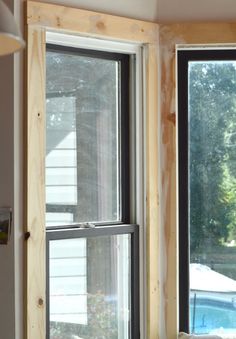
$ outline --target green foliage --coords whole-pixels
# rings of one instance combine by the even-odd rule
[[[189,74],[189,91],[190,95],[189,99],[190,131],[190,157],[189,161],[190,171],[190,216],[191,238],[191,253],[210,246],[216,246],[227,240],[231,239],[236,236],[236,136],[236,65],[232,62],[195,62],[191,64]]]
[[[117,318],[117,313],[116,311],[117,305],[111,302],[107,301],[102,293],[98,292],[97,294],[87,294],[87,309],[88,325],[81,325],[62,322],[50,322],[50,338],[53,339],[117,339],[118,335]]]

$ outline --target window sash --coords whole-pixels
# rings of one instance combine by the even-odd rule
[[[131,295],[130,308],[131,312],[130,319],[130,338],[140,338],[140,315],[139,292],[139,226],[134,224],[125,225],[119,226],[101,226],[93,228],[87,228],[83,229],[78,225],[78,229],[55,230],[51,230],[46,232],[46,297],[46,338],[50,339],[50,322],[49,315],[50,317],[49,303],[50,292],[49,283],[49,251],[50,241],[56,240],[71,239],[76,239],[83,238],[87,239],[91,237],[96,237],[118,235],[122,235],[131,234],[131,257],[130,261],[131,265],[130,271],[131,275]]]
[[[129,146],[131,139],[129,136],[130,106],[129,101],[129,72],[130,64],[128,55],[118,53],[93,50],[89,50],[65,46],[61,46],[52,44],[47,44],[47,51],[73,54],[77,55],[118,61],[120,65],[119,69],[120,73],[119,100],[119,113],[118,132],[117,136],[119,145],[118,150],[118,161],[119,173],[118,188],[119,194],[118,194],[120,209],[120,220],[103,222],[95,222],[96,227],[92,229],[84,229],[80,228],[80,223],[75,223],[66,225],[50,226],[46,226],[46,299],[47,303],[46,322],[46,337],[49,339],[50,335],[50,302],[49,251],[50,241],[54,240],[80,238],[85,238],[123,234],[131,234],[131,300],[130,305],[131,309],[130,324],[130,330],[131,338],[139,338],[139,280],[139,233],[137,225],[127,225],[126,223],[130,222],[130,186],[129,181],[130,171]],[[47,204],[47,212],[60,210],[60,204]],[[68,205],[68,209],[72,212],[76,212],[76,206],[72,205]]]
[[[183,49],[177,51],[178,94],[178,209],[179,215],[178,219],[179,231],[179,254],[179,278],[179,330],[185,332],[189,333],[190,329],[189,319],[190,309],[190,246],[189,203],[189,156],[190,158],[189,149],[189,89],[188,66],[190,61],[231,61],[236,60],[236,49],[201,49],[191,50]]]
[[[127,54],[123,54],[115,52],[111,52],[73,47],[66,46],[46,43],[46,51],[53,52],[58,52],[64,54],[75,55],[97,59],[112,60],[119,62],[119,73],[118,104],[119,106],[118,111],[119,119],[117,128],[118,130],[117,136],[118,140],[118,174],[119,178],[117,183],[118,187],[117,203],[119,204],[119,220],[115,221],[111,220],[111,224],[118,223],[130,223],[130,145],[130,118],[130,97],[129,93],[130,82],[129,78],[131,73],[130,68],[130,56]],[[47,207],[51,205],[50,209],[52,210],[53,206],[58,204],[47,204]],[[98,223],[110,223],[108,219]],[[85,220],[87,221],[92,221],[96,222],[96,220]],[[133,173],[134,177],[135,173]]]

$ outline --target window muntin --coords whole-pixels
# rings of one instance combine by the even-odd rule
[[[236,52],[228,50],[218,50],[212,51],[178,51],[179,144],[179,223],[180,233],[179,237],[180,259],[180,330],[198,334],[229,333],[235,333],[236,329],[235,317],[236,313],[235,303],[236,289],[234,232],[235,206],[235,178],[234,173],[235,161],[234,138],[236,119],[236,97],[235,93],[236,75]]]
[[[73,219],[73,223],[90,222],[128,222],[128,217],[127,213],[129,201],[129,160],[128,111],[129,105],[128,101],[129,85],[128,81],[129,71],[129,56],[115,53],[95,52],[66,47],[61,48],[50,44],[47,49],[46,61],[47,65],[47,125],[46,142],[47,146],[46,163],[46,180],[47,226],[58,226],[57,221],[60,225],[67,224],[67,220]],[[55,220],[52,219],[55,212]]]

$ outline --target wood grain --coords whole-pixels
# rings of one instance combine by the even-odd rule
[[[163,243],[163,247],[160,251],[159,255],[163,256],[165,264],[163,269],[164,273],[163,288],[161,295],[164,299],[163,305],[163,309],[165,316],[161,325],[162,339],[176,339],[178,332],[178,237],[177,203],[176,198],[178,193],[176,179],[177,168],[176,157],[176,116],[179,112],[176,112],[176,72],[175,68],[176,60],[176,51],[178,47],[185,48],[224,47],[235,46],[236,38],[236,23],[177,23],[179,24],[160,25],[160,56],[161,78],[161,144],[160,154],[161,168],[161,224],[160,229],[164,230]]]
[[[146,103],[146,214],[147,236],[147,297],[148,305],[147,318],[148,338],[159,338],[159,317],[160,311],[159,269],[158,265],[159,249],[159,201],[158,178],[159,169],[158,168],[158,123],[158,89],[157,50],[157,45],[149,45],[146,49]]]
[[[126,18],[95,12],[73,8],[38,2],[28,1],[27,4],[27,23],[31,25],[38,25],[47,28],[66,31],[95,36],[103,38],[107,38],[144,43],[155,43],[158,39],[158,25],[150,22]]]
[[[28,95],[27,158],[27,231],[31,233],[27,243],[27,271],[26,275],[27,281],[26,287],[27,291],[26,305],[27,311],[27,339],[45,339],[45,302],[39,306],[39,300],[45,300],[45,231],[44,227],[45,213],[45,197],[44,159],[45,147],[44,133],[45,125],[45,40],[44,30],[50,30],[116,41],[122,41],[145,46],[146,86],[144,90],[144,103],[146,134],[145,139],[146,151],[146,160],[144,166],[146,170],[145,180],[146,184],[146,212],[147,256],[146,260],[147,272],[147,306],[141,305],[147,312],[147,330],[148,338],[153,339],[162,338],[159,334],[160,295],[158,271],[159,241],[159,228],[158,155],[157,150],[158,130],[158,102],[157,46],[159,25],[147,22],[61,6],[31,1],[27,1],[28,49]]]
[[[44,30],[38,27],[28,27],[28,48],[27,52],[28,56],[27,63],[27,139],[26,146],[27,158],[26,162],[27,168],[27,198],[26,227],[27,237],[25,237],[26,247],[26,277],[25,282],[26,312],[27,316],[26,333],[25,338],[30,339],[41,339],[45,338],[45,311],[46,307],[45,292],[46,287],[45,272],[45,191],[44,159],[45,149],[45,46],[45,35]]]

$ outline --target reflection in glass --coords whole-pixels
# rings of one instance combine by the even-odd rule
[[[120,137],[118,132],[120,116],[119,109],[119,84],[120,80],[119,69],[119,62],[115,60],[109,60],[67,52],[53,51],[49,49],[47,53],[46,113],[46,201],[47,205],[46,226],[66,225],[69,218],[73,216],[73,223],[84,222],[88,221],[93,222],[120,221],[120,203],[119,180],[120,176],[119,163],[119,157]],[[59,225],[57,219],[60,215]],[[52,219],[55,213],[55,220]]]
[[[204,333],[210,334],[217,333],[236,333],[236,206],[236,63],[232,61],[197,61],[189,63],[189,174],[189,214],[190,236],[190,332],[199,334]]]
[[[57,240],[50,241],[49,254],[50,318],[50,339],[73,339],[78,337],[84,339],[131,339],[130,334],[130,271],[130,250],[131,246],[130,235],[115,235],[111,236],[107,236]]]

